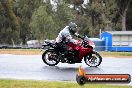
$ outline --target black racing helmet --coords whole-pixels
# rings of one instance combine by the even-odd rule
[[[70,22],[68,26],[69,26],[69,31],[73,34],[75,34],[77,31],[77,27],[76,23],[72,22]]]

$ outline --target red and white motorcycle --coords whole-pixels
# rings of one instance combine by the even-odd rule
[[[67,43],[68,49],[67,48],[68,52],[68,53],[66,56],[62,51],[61,53],[57,47],[57,44],[49,41],[45,41],[45,43],[46,44],[42,45],[42,49],[45,49],[44,53],[42,55],[42,59],[44,63],[50,66],[54,66],[58,64],[59,62],[72,64],[75,63],[81,63],[81,62],[84,58],[85,63],[89,66],[92,67],[96,67],[100,65],[102,61],[102,58],[99,53],[94,50],[95,46],[95,45],[86,35],[82,36],[79,35],[78,37],[82,39],[80,42],[78,39],[78,44],[76,45],[72,43]],[[47,47],[49,48],[46,48]]]

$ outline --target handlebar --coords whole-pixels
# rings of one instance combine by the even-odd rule
[[[84,39],[84,36],[79,35],[76,37],[83,39]]]
[[[82,36],[77,33],[75,33],[75,36],[79,38],[84,39],[84,36]]]

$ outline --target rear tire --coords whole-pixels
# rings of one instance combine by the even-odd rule
[[[42,55],[42,59],[44,63],[50,66],[54,66],[58,64],[59,62],[58,60],[57,62],[57,58],[56,55],[53,54],[56,54],[52,51],[45,51]],[[52,56],[53,57],[54,56],[54,58],[52,58],[51,59],[51,54]],[[51,63],[50,64],[50,62],[51,62]]]
[[[102,61],[102,58],[99,53],[95,52],[94,53],[93,51],[91,56],[89,55],[85,57],[84,58],[85,63],[89,66],[92,67],[96,67],[100,65]]]

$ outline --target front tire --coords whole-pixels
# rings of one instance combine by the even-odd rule
[[[50,66],[54,66],[58,64],[59,62],[58,60],[57,62],[57,57],[56,53],[55,53],[52,51],[45,51],[42,55],[42,59],[44,63]]]
[[[95,52],[92,52],[91,55],[89,55],[85,57],[84,58],[85,63],[89,66],[92,67],[96,67],[100,65],[102,61],[102,58],[99,53]]]

